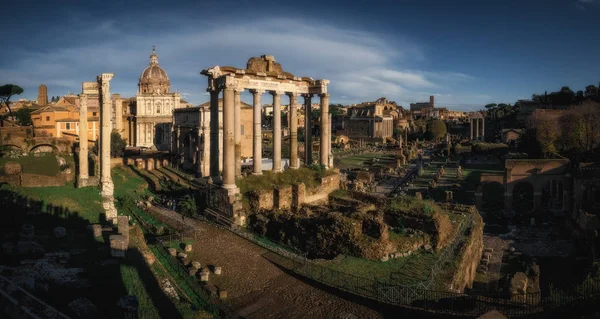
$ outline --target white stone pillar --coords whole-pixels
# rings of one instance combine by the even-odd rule
[[[101,115],[100,152],[101,194],[103,198],[102,206],[106,215],[106,220],[109,221],[115,222],[117,217],[117,211],[114,205],[114,185],[111,177],[110,156],[110,152],[112,125],[111,121],[112,105],[110,97],[110,87],[109,82],[114,76],[114,74],[108,73],[102,73],[97,79],[99,83],[100,90],[100,108]]]
[[[275,172],[281,172],[281,139],[282,135],[281,128],[281,116],[280,97],[283,92],[275,91],[271,91],[273,98],[273,119],[274,123],[273,128],[273,166],[272,170]]]
[[[234,120],[235,96],[234,88],[228,83],[223,92],[223,161],[223,188],[227,189],[230,195],[234,194],[237,187],[235,183],[235,142],[234,138],[235,122]]]
[[[196,148],[196,176],[197,178],[202,177],[202,164],[203,160],[202,155],[202,147],[201,143],[202,137],[202,133],[201,126],[196,126]]]
[[[479,132],[480,132],[479,128],[480,130],[479,123],[479,118],[476,118],[475,121],[476,125],[476,129],[475,132],[476,136],[475,136],[478,141],[479,139],[479,135],[480,137]]]
[[[123,110],[122,108],[123,100],[119,98],[118,98],[116,99],[115,100],[115,127],[118,133],[123,137]]]
[[[327,141],[328,147],[328,163],[330,168],[334,167],[333,166],[333,158],[331,142],[332,140],[332,115],[330,112],[329,116],[328,127],[328,137]]]
[[[243,90],[237,88],[234,92],[234,123],[235,127],[234,131],[235,149],[235,176],[241,176],[241,93]]]
[[[265,92],[258,90],[250,90],[253,95],[253,174],[258,175],[262,174],[262,141],[261,110],[261,95]]]
[[[481,137],[482,141],[485,141],[485,117],[484,117],[480,120],[482,120],[482,128]]]
[[[305,166],[311,166],[313,161],[312,158],[312,101],[311,103],[312,98],[312,94],[303,94],[305,105],[305,135],[304,139],[305,149]]]
[[[78,187],[82,187],[87,186],[87,181],[89,176],[88,151],[88,133],[87,94],[80,94],[80,103],[79,126],[79,161],[79,166]]]
[[[469,119],[470,123],[470,140],[473,140],[473,118],[471,118]]]
[[[296,98],[298,94],[294,93],[288,93],[289,99],[288,115],[290,132],[290,163],[289,167],[292,169],[296,169],[299,167],[298,154],[297,131],[297,126],[298,122],[297,115],[297,111]]]
[[[320,147],[320,164],[326,166],[324,167],[329,167],[328,152],[328,139],[330,134],[329,129],[329,93],[324,93],[320,95],[321,101],[321,121],[320,126],[321,130]]]
[[[219,145],[219,107],[218,109],[219,90],[216,88],[209,88],[208,90],[210,93],[210,154],[213,154],[210,158],[210,177],[214,183],[220,183],[221,180],[219,174],[220,174],[219,169],[220,154]]]
[[[210,164],[209,166],[210,158],[210,142],[211,142],[209,137],[210,135],[210,128],[204,123],[202,127],[203,131],[202,136],[202,146],[203,144],[202,153],[202,176],[210,176]]]

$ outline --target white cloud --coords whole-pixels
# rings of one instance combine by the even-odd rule
[[[16,83],[24,87],[31,97],[35,97],[37,85],[44,83],[48,85],[50,95],[61,94],[65,91],[79,92],[83,81],[93,81],[96,75],[105,72],[115,72],[115,77],[111,83],[111,91],[120,93],[124,96],[135,96],[139,74],[147,64],[152,45],[156,45],[160,63],[170,77],[172,90],[181,90],[190,102],[196,104],[206,101],[206,79],[199,74],[200,70],[216,65],[230,65],[243,68],[249,57],[272,53],[285,70],[299,76],[330,79],[331,102],[351,103],[372,100],[382,96],[397,100],[412,102],[429,98],[418,93],[420,89],[442,90],[454,82],[473,80],[471,76],[458,72],[431,72],[410,67],[415,62],[424,60],[425,56],[418,45],[410,41],[396,38],[391,39],[379,34],[343,29],[312,21],[296,19],[262,20],[240,22],[230,21],[211,24],[206,21],[193,25],[187,25],[176,30],[164,30],[157,26],[152,26],[142,35],[131,32],[114,21],[106,21],[91,28],[78,28],[73,34],[73,40],[49,52],[32,52],[20,49],[20,58],[10,66],[0,67],[0,82]],[[88,41],[99,38],[103,41]],[[474,99],[474,95],[463,97]]]

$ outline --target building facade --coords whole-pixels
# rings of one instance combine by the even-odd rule
[[[374,102],[367,102],[354,106],[348,107],[346,116],[344,120],[344,130],[338,131],[337,134],[345,135],[352,139],[371,139],[375,141],[385,141],[386,138],[393,136],[394,130],[394,120],[400,118],[400,113],[395,102],[388,102],[386,98],[381,98]]]
[[[177,92],[170,92],[170,81],[165,71],[159,66],[158,59],[155,49],[153,49],[150,59],[149,65],[143,70],[139,80],[137,92],[134,105],[131,106],[129,120],[129,141],[130,146],[139,147],[146,147],[163,151],[169,150],[171,143],[171,137],[173,117],[173,110],[180,108],[181,95]]]

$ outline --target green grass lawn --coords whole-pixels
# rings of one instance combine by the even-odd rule
[[[322,265],[334,270],[344,273],[356,276],[391,284],[401,284],[408,285],[417,283],[428,279],[431,268],[437,259],[437,254],[422,253],[418,253],[402,258],[391,259],[385,262],[369,260],[345,255],[329,261],[322,262]]]
[[[383,164],[396,162],[395,155],[391,154],[371,153],[364,153],[362,154],[353,155],[342,157],[339,161],[338,168],[342,169],[361,168],[365,166],[363,162],[377,158],[381,158],[379,163]]]
[[[320,183],[319,174],[315,169],[304,167],[292,170],[286,170],[280,173],[275,173],[271,171],[263,171],[263,175],[250,175],[237,179],[236,183],[242,194],[255,190],[265,190],[280,186],[286,186],[301,183],[305,184],[306,188],[310,188],[318,186]],[[323,176],[327,176],[334,174],[334,170],[329,170],[322,172]]]
[[[0,167],[2,167],[8,162],[15,162],[21,164],[24,173],[38,174],[42,175],[55,176],[60,172],[60,168],[57,160],[54,154],[42,155],[37,157],[32,154],[14,159],[6,158],[4,157],[0,158]]]

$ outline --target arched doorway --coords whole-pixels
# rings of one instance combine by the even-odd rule
[[[562,182],[557,180],[549,180],[544,186],[542,193],[542,199],[541,204],[542,208],[547,209],[551,209],[555,210],[563,208],[563,194],[564,190]]]
[[[534,189],[532,185],[527,182],[519,182],[513,189],[513,208],[514,212],[519,213],[523,213],[530,212],[534,210]]]
[[[482,209],[485,211],[489,211],[500,210],[504,209],[504,187],[501,183],[497,182],[489,182],[482,185],[481,189],[482,195]]]

